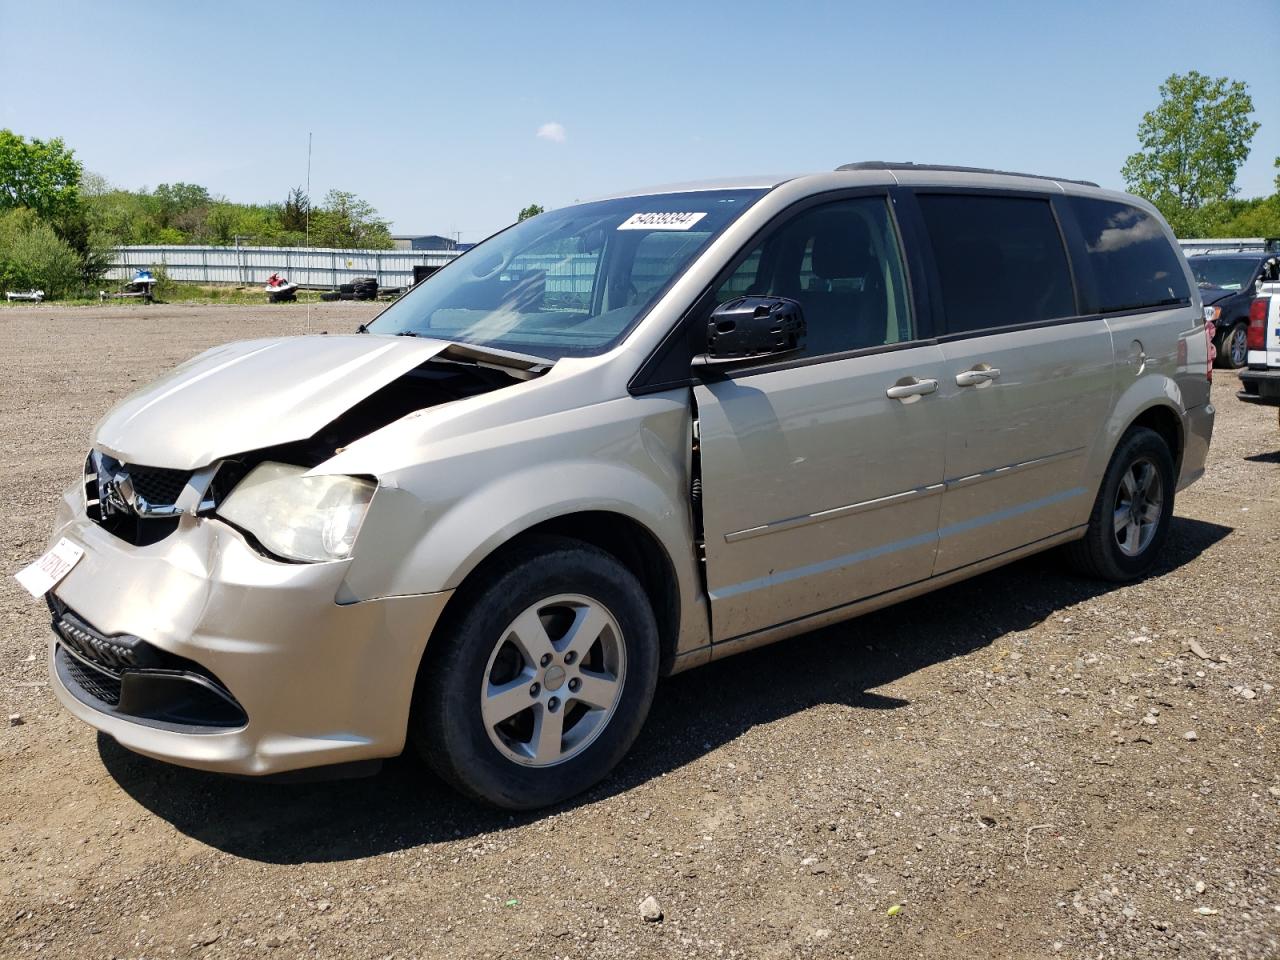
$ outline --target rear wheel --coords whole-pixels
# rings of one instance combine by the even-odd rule
[[[1166,442],[1158,433],[1144,427],[1133,427],[1125,434],[1112,457],[1095,502],[1084,538],[1067,546],[1067,555],[1078,570],[1087,575],[1118,582],[1130,581],[1146,574],[1154,564],[1167,535],[1173,512],[1175,479],[1173,458]]]
[[[637,737],[652,700],[658,672],[658,643],[655,619],[639,582],[615,557],[588,545],[564,538],[538,538],[481,571],[455,600],[458,605],[431,642],[418,682],[412,730],[415,745],[439,775],[465,794],[501,807],[526,810],[555,803],[587,789],[608,774]]]

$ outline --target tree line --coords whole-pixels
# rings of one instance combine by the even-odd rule
[[[235,203],[199,185],[181,182],[133,191],[113,186],[101,176],[86,170],[62,139],[27,139],[8,129],[0,129],[0,290],[42,289],[51,298],[92,291],[101,281],[110,263],[112,248],[122,245],[178,245],[182,244],[300,246],[388,249],[393,246],[388,224],[371,205],[351,192],[331,190],[315,205],[301,187],[294,187],[280,204]]]

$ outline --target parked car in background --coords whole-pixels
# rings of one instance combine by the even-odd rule
[[[1261,284],[1251,304],[1247,332],[1247,368],[1239,372],[1242,388],[1238,396],[1245,401],[1280,406],[1280,281]]]
[[[96,426],[83,470],[59,503],[49,553],[19,577],[51,606],[51,685],[67,710],[139,753],[207,770],[260,775],[395,756],[410,741],[445,779],[467,794],[511,809],[553,804],[600,781],[639,737],[660,676],[844,620],[1058,546],[1085,575],[1121,582],[1145,576],[1161,557],[1178,491],[1202,476],[1213,425],[1211,350],[1197,284],[1161,215],[1145,201],[1083,182],[951,167],[860,162],[808,177],[763,177],[630,193],[543,213],[509,228],[458,257],[354,334],[270,339],[215,347],[119,404]]]
[[[1229,369],[1237,369],[1246,365],[1248,328],[1250,306],[1257,292],[1257,284],[1280,280],[1280,257],[1270,252],[1224,252],[1195,255],[1188,258],[1204,305],[1218,332],[1215,340],[1218,364]]]

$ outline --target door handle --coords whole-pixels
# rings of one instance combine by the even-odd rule
[[[989,367],[981,367],[967,370],[956,375],[955,380],[958,386],[979,386],[998,379],[1001,371],[997,368]]]
[[[886,390],[886,396],[893,399],[897,399],[905,403],[912,402],[922,396],[936,392],[938,385],[937,379],[918,379],[911,376],[903,378]]]

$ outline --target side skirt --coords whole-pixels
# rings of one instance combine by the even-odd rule
[[[1081,538],[1087,530],[1087,524],[1069,530],[942,574],[879,594],[691,651],[676,658],[671,673],[677,673],[712,660],[717,660],[859,616],[969,578],[1023,558]]]

